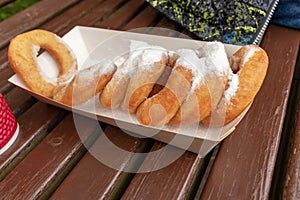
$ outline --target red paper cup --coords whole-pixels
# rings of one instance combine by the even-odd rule
[[[17,137],[19,132],[19,126],[14,115],[13,114],[2,95],[1,93],[0,96],[0,155],[3,153],[13,144]]]

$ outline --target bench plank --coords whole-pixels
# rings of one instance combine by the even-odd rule
[[[109,125],[105,130],[104,134],[101,135],[91,148],[92,153],[88,152],[80,161],[51,197],[51,199],[102,199],[107,198],[112,195],[119,195],[122,189],[124,184],[126,185],[130,178],[128,173],[121,171],[130,165],[135,165],[133,158],[136,156],[134,154],[130,154],[125,157],[121,157],[113,152],[106,149],[105,137],[107,137],[111,143],[126,152],[139,152],[144,151],[146,146],[143,140],[128,135],[118,128]],[[96,154],[99,156],[101,152],[106,152],[104,156],[108,156],[116,160],[121,161],[121,165],[118,165],[114,168],[101,163],[101,160],[94,156]],[[118,191],[112,194],[114,190]],[[73,192],[75,191],[81,191],[79,192]],[[111,198],[114,199],[117,197]]]
[[[0,48],[1,48],[7,45],[11,38],[21,33],[35,28],[51,18],[61,12],[68,7],[80,0],[63,0],[65,1],[57,0],[47,0],[41,1],[36,3],[24,10],[12,16],[6,20],[0,22]]]
[[[0,184],[1,197],[5,199],[35,199],[39,197],[46,198],[57,185],[65,175],[82,156],[86,151],[82,143],[77,134],[72,115],[68,115],[54,130],[51,134],[50,134],[35,148],[26,157]],[[83,139],[86,139],[94,133],[95,124],[92,120],[82,117],[82,121],[86,121],[87,125],[84,134]],[[92,123],[88,125],[90,121]]]
[[[296,70],[294,75],[293,86],[292,84],[293,90],[291,91],[290,104],[288,111],[291,114],[286,123],[286,134],[285,143],[281,145],[281,151],[279,156],[282,156],[278,160],[278,166],[277,173],[279,177],[277,185],[275,196],[279,196],[284,199],[288,199],[295,200],[300,199],[300,186],[299,182],[300,178],[300,132],[300,95],[299,93],[300,83],[300,32],[299,30],[299,43],[298,56],[296,66]],[[284,166],[285,168],[281,167]]]
[[[130,21],[135,15],[141,11],[146,4],[145,1],[141,0],[130,0],[125,4],[113,13],[114,14],[109,16],[104,20],[106,21],[101,22],[99,25],[95,24],[96,27],[111,29],[118,29],[123,26],[124,26],[126,22]]]
[[[161,18],[161,14],[155,9],[151,6],[149,5],[133,19],[123,27],[123,30],[129,30],[137,28],[148,28],[155,25],[155,21],[157,21],[157,19]],[[142,29],[138,32],[143,32],[143,29]],[[135,32],[138,30],[134,30]]]
[[[20,130],[21,130],[17,139],[13,146],[8,149],[5,153],[1,155],[0,160],[0,181],[30,152],[58,123],[58,122],[62,120],[66,112],[52,106],[39,102],[38,102],[29,109],[23,114],[17,120],[20,125]],[[7,102],[10,103],[10,101]]]
[[[300,182],[299,184],[300,176],[300,172],[299,174],[300,168],[300,117],[300,102],[299,100],[297,107],[297,121],[295,125],[294,133],[290,143],[290,151],[288,155],[286,155],[290,157],[289,158],[287,169],[287,172],[285,176],[284,188],[282,196],[285,199],[295,200],[300,199]],[[299,80],[297,83],[298,83],[299,86]]]
[[[278,148],[281,136],[281,132],[284,120],[287,103],[297,55],[297,50],[299,47],[299,42],[295,42],[295,38],[292,31],[288,34],[288,39],[284,33],[287,29],[274,25],[270,25],[262,42],[261,46],[266,50],[269,55],[270,65],[265,81],[250,110],[234,132],[227,138],[223,142],[210,172],[202,194],[201,199],[224,199],[228,198],[239,199],[268,199],[272,180]],[[281,48],[274,48],[276,46]]]
[[[142,167],[143,171],[148,170],[150,171],[146,173],[139,173],[135,175],[131,183],[122,197],[122,199],[186,199],[189,194],[190,190],[193,189],[193,185],[195,181],[201,172],[200,168],[204,163],[204,159],[202,159],[195,154],[190,152],[185,152],[178,148],[169,146],[167,149],[161,151],[160,149],[165,148],[165,144],[158,142],[156,142],[150,152],[151,156],[147,156],[141,167]],[[161,169],[156,169],[157,166],[160,166],[164,160],[168,160],[168,158],[176,158],[178,155],[182,155],[176,160],[172,160],[170,164]],[[155,155],[151,154],[155,151]],[[151,169],[155,169],[156,170],[151,171]]]
[[[65,34],[75,26],[79,25],[80,26],[95,26],[96,23],[99,23],[98,24],[105,20],[109,15],[113,14],[116,9],[120,6],[122,6],[124,2],[124,0],[107,1],[108,0],[101,2],[101,4],[97,5],[94,9],[87,13],[77,20],[69,24],[70,25],[59,33],[61,34]],[[124,19],[120,19],[121,21]]]
[[[17,87],[15,87],[6,95],[5,96],[6,101],[7,101],[9,106],[13,111],[14,115],[17,117],[20,115],[35,103],[38,101],[28,93],[25,92],[21,89]]]
[[[44,24],[40,26],[40,28],[49,30],[60,35],[64,35],[60,33],[61,30],[67,27],[71,27],[75,26],[72,24],[77,23],[78,20],[91,12],[93,12],[93,8],[94,9],[100,5],[98,4],[103,5],[104,1],[86,0],[85,1],[81,1],[79,2],[69,9],[67,9],[63,12],[56,16],[52,18]]]
[[[13,70],[9,67],[7,67],[1,70],[0,71],[1,72],[0,75],[0,92],[3,94],[7,93],[13,86],[8,82],[8,79],[14,74]]]

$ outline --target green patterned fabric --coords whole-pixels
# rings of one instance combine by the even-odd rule
[[[223,0],[219,1],[215,0],[147,0],[152,6],[160,11],[173,20],[179,23],[191,32],[197,35],[200,39],[208,41],[215,40],[233,44],[246,44],[253,43],[254,38],[262,27],[266,25],[266,20],[272,8],[274,8],[276,0],[243,0],[239,1],[229,0]]]

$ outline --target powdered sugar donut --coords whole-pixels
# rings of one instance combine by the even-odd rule
[[[12,68],[16,73],[24,82],[31,90],[41,95],[52,98],[53,96],[53,90],[59,82],[63,82],[69,80],[77,69],[77,62],[72,52],[62,40],[55,34],[45,30],[40,30],[38,29],[21,34],[12,39],[9,46],[8,51],[8,59]],[[59,68],[59,75],[57,79],[53,80],[48,80],[42,73],[39,69],[37,62],[37,55],[40,48],[44,49],[50,53],[55,59],[58,64]],[[39,66],[42,67],[48,67],[46,66]]]
[[[171,119],[170,123],[176,125],[187,125],[200,122],[203,119],[210,115],[211,111],[215,109],[223,94],[225,87],[227,83],[227,75],[230,70],[230,68],[226,52],[223,44],[219,42],[208,42],[198,49],[197,55],[190,50],[186,52],[188,58],[187,62],[192,61],[198,65],[194,67],[194,78],[191,90],[175,116]]]
[[[116,67],[114,63],[110,61],[106,60],[102,60],[96,64],[86,68],[79,70],[72,79],[68,82],[62,83],[55,87],[53,99],[67,105],[72,106],[78,105],[84,103],[97,94],[101,92],[106,85],[111,79],[116,69]]]
[[[148,97],[152,90],[156,82],[164,71],[168,61],[168,57],[167,50],[163,48],[158,46],[153,46],[145,43],[144,49],[138,60],[137,66],[130,79],[126,92],[124,99],[121,105],[121,109],[125,112],[130,113],[134,113],[139,105]],[[130,41],[134,43],[139,41]]]
[[[114,109],[119,108],[126,94],[127,88],[130,81],[130,79],[132,75],[136,69],[141,55],[142,55],[143,51],[145,45],[147,45],[146,43],[141,41],[136,41],[138,42],[130,43],[130,50],[124,61],[119,65],[118,64],[117,69],[112,78],[105,87],[102,92],[99,96],[99,102],[105,107],[109,109]]]
[[[145,125],[160,126],[164,125],[170,121],[176,113],[179,108],[191,89],[193,78],[194,73],[193,72],[194,65],[197,65],[197,63],[193,63],[193,65],[188,62],[186,62],[188,54],[184,52],[195,53],[193,50],[186,49],[178,52],[179,55],[168,79],[163,89],[156,94],[145,100],[137,109],[136,114],[137,118],[140,123]]]
[[[268,66],[268,57],[266,53],[263,49],[256,45],[249,45],[241,47],[233,56],[232,55],[229,59],[232,71],[228,76],[229,80],[227,88],[224,93],[222,98],[218,104],[217,108],[213,111],[211,115],[203,120],[201,124],[208,125],[214,125],[218,126],[223,125],[228,123],[234,119],[252,102],[259,90],[262,84],[266,74]]]

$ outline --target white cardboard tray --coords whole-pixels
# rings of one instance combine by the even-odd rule
[[[112,125],[118,126],[123,129],[137,134],[144,137],[150,137],[163,142],[200,154],[202,156],[206,155],[210,150],[233,131],[235,127],[245,115],[249,107],[239,116],[235,120],[223,127],[207,128],[200,126],[179,127],[165,126],[159,130],[155,128],[144,126],[139,124],[134,115],[128,115],[118,110],[109,110],[100,105],[97,97],[93,98],[86,103],[72,108],[35,93],[28,89],[19,77],[15,74],[8,80],[13,84],[25,90],[38,99],[46,103],[84,115]],[[77,58],[79,68],[91,65],[98,62],[102,59],[113,59],[117,56],[123,55],[128,52],[130,40],[141,40],[153,45],[158,45],[164,47],[169,50],[175,50],[181,48],[189,48],[196,49],[205,42],[186,39],[176,38],[145,34],[129,32],[118,31],[96,28],[77,26],[63,36],[63,40],[70,46]],[[40,66],[48,66],[40,69],[50,77],[55,77],[58,73],[58,68],[55,62],[46,51],[39,56],[37,60]],[[241,47],[230,45],[225,45],[226,53],[230,56]]]

